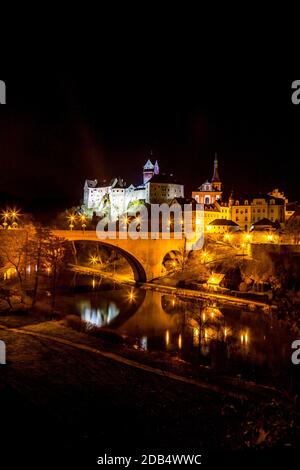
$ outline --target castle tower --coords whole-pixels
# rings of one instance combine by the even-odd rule
[[[151,179],[155,172],[155,167],[152,163],[150,159],[148,159],[148,160],[144,166],[143,169],[143,184],[145,184]]]
[[[157,159],[154,166],[154,174],[157,175],[159,174],[159,167]]]
[[[212,182],[213,189],[214,189],[221,192],[222,188],[222,184],[220,178],[218,168],[218,163],[217,154],[215,154],[214,166],[214,170],[213,177],[211,182]]]

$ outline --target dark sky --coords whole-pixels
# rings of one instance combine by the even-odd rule
[[[298,184],[300,165],[300,108],[291,104],[291,84],[293,80],[263,77],[258,74],[248,78],[235,72],[210,77],[208,72],[195,67],[195,60],[170,60],[166,50],[160,56],[152,57],[148,62],[146,57],[117,55],[107,59],[100,54],[95,61],[75,72],[67,68],[37,67],[22,76],[12,73],[0,76],[7,84],[7,106],[0,106],[0,155],[1,163],[0,182],[1,204],[17,202],[26,209],[30,207],[35,210],[43,206],[62,208],[77,204],[82,196],[82,189],[85,178],[103,179],[121,175],[127,182],[140,183],[142,167],[152,150],[160,165],[162,171],[173,173],[185,183],[186,195],[212,175],[213,153],[219,152],[220,174],[227,192],[234,189],[237,194],[270,190],[276,187],[283,189],[291,200],[300,199]]]

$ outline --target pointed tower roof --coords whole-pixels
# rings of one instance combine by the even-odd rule
[[[152,170],[154,169],[154,165],[152,163],[150,159],[148,159],[148,160],[144,166],[143,169],[146,170]]]
[[[159,174],[159,167],[157,159],[155,162],[154,169],[154,174],[157,174],[155,175]]]
[[[213,183],[221,182],[218,169],[218,161],[217,154],[215,154],[214,167],[214,171],[213,175],[212,182]]]

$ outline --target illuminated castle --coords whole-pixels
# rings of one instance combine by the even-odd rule
[[[131,205],[138,201],[142,204],[149,203],[157,203],[159,204],[170,201],[175,198],[184,196],[184,186],[176,181],[172,175],[168,176],[160,173],[159,166],[157,160],[154,165],[149,158],[143,168],[143,184],[138,186],[128,185],[122,178],[115,178],[108,184],[98,184],[98,180],[86,180],[84,187],[84,196],[83,200],[85,212],[89,215],[93,212],[100,216],[107,216],[112,220],[116,220],[123,214],[127,213]]]

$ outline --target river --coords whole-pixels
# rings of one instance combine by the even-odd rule
[[[218,304],[212,299],[202,301],[185,299],[151,290],[127,287],[97,291],[97,285],[92,284],[91,291],[76,294],[58,299],[58,306],[67,314],[77,314],[86,325],[114,330],[125,337],[127,342],[134,348],[147,353],[166,353],[170,360],[181,360],[197,365],[209,366],[223,374],[274,385],[281,384],[290,385],[292,369],[291,360],[291,344],[294,339],[269,313],[250,311],[244,308]]]

